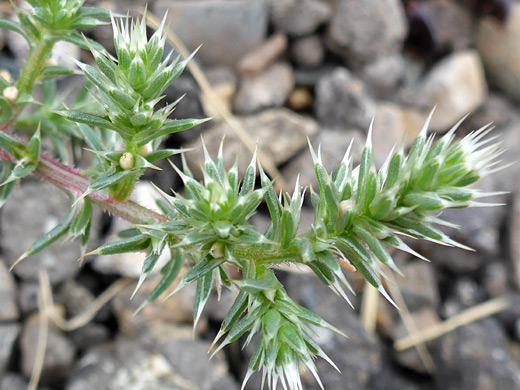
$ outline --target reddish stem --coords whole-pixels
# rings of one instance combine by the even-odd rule
[[[34,172],[35,175],[61,189],[73,198],[81,196],[87,189],[92,180],[81,174],[79,170],[66,165],[43,152],[40,152],[40,162]],[[148,209],[130,200],[124,201],[120,201],[104,196],[99,193],[93,193],[86,196],[93,202],[97,204],[105,210],[130,222],[137,224],[141,224],[160,223],[169,220],[165,216]],[[15,164],[18,159],[5,150],[0,149],[0,157],[9,160]],[[21,144],[26,145],[24,141],[16,137]]]

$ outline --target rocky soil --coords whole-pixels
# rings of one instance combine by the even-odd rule
[[[358,157],[371,119],[375,116],[374,139],[376,159],[381,164],[394,144],[413,139],[433,105],[437,106],[431,130],[443,134],[466,113],[471,113],[456,134],[461,135],[494,121],[494,134],[505,144],[504,165],[520,158],[520,2],[511,0],[249,0],[150,0],[147,8],[160,17],[169,9],[170,25],[191,50],[204,43],[196,57],[214,90],[291,185],[299,172],[301,184],[317,187],[305,137],[322,146],[324,162],[331,171],[341,159],[352,138]],[[39,390],[108,390],[239,389],[251,350],[234,345],[208,362],[207,350],[234,296],[226,291],[219,302],[213,297],[192,338],[192,306],[195,290],[189,287],[165,302],[160,301],[133,316],[154,283],[151,277],[131,301],[131,297],[143,260],[142,254],[92,258],[81,266],[76,261],[80,253],[78,242],[58,243],[8,272],[9,266],[28,245],[66,214],[70,203],[52,186],[30,179],[23,182],[0,213],[0,390],[26,389],[35,360],[40,321],[38,310],[39,273],[44,269],[50,278],[56,313],[68,319],[81,314],[113,283],[120,283],[122,290],[83,327],[65,331],[50,323]],[[358,315],[364,295],[361,280],[354,274],[356,311],[351,309],[311,275],[279,271],[290,295],[349,335],[348,339],[323,331],[318,342],[341,369],[341,374],[319,359],[317,365],[324,384],[328,390],[419,390],[519,390],[520,386],[520,163],[487,177],[480,185],[486,190],[508,192],[491,200],[506,206],[447,211],[443,217],[461,227],[450,235],[477,250],[473,252],[415,242],[415,248],[430,259],[431,263],[398,254],[396,260],[408,279],[397,279],[404,299],[419,329],[427,328],[491,298],[509,297],[511,304],[497,315],[461,327],[426,344],[433,363],[426,367],[415,349],[396,352],[392,343],[408,333],[398,312],[380,298],[375,332],[366,331]],[[202,157],[200,133],[212,154],[216,152],[222,136],[226,135],[226,163],[231,164],[239,150],[243,169],[251,154],[219,117],[192,131],[167,139],[168,146],[194,148],[186,157],[194,169]],[[168,89],[166,100],[173,101],[186,92],[174,115],[180,118],[214,116],[211,104],[188,71]],[[0,32],[0,67],[16,75],[27,50],[14,34]],[[179,189],[179,179],[166,167],[160,174],[150,173],[139,186],[138,200],[149,205],[154,195],[150,181],[165,189]],[[99,212],[96,217],[92,246],[110,240],[113,233],[127,225]],[[52,54],[59,63],[70,61],[70,55],[90,62],[89,56],[65,45]],[[144,1],[99,2],[120,12],[144,7]],[[110,27],[85,32],[110,47]],[[306,390],[319,388],[312,378],[303,372]],[[266,216],[261,212],[253,218],[259,229],[266,224]],[[246,388],[260,389],[260,376],[254,376]],[[304,206],[303,221],[312,221],[310,205]],[[64,79],[60,84],[66,89],[70,82]]]

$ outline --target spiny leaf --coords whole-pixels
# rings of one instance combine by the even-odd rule
[[[154,301],[166,291],[172,284],[179,273],[182,266],[182,250],[176,247],[173,251],[171,260],[167,263],[161,271],[163,277],[156,287],[154,289],[147,298],[145,302],[138,308],[134,314],[135,315],[140,311],[148,304]]]
[[[127,238],[112,242],[107,243],[88,253],[82,256],[82,258],[87,256],[96,255],[111,255],[120,253],[133,252],[140,251],[147,248],[150,244],[150,239],[144,235],[138,234]]]
[[[77,215],[72,222],[70,228],[70,235],[74,236],[78,235],[84,232],[85,229],[90,222],[92,217],[92,209],[90,201],[87,199],[85,199],[81,208]]]
[[[19,24],[8,19],[2,18],[0,18],[0,29],[4,29],[13,31],[23,36],[27,42],[31,43],[32,41],[28,36],[27,31]]]
[[[211,119],[210,117],[205,119],[194,119],[172,120],[168,121],[162,126],[160,128],[142,131],[136,134],[133,138],[133,142],[137,145],[144,145],[153,140],[157,138],[162,136],[167,135],[186,130],[203,123]]]
[[[62,116],[67,119],[72,120],[70,121],[86,124],[92,126],[96,126],[102,128],[113,129],[112,123],[103,117],[97,115],[71,110],[63,110],[61,111],[56,111],[55,113]]]
[[[182,280],[183,284],[188,284],[200,278],[222,264],[225,260],[225,258],[215,259],[211,256],[207,255],[203,260],[199,262],[189,271],[185,274]]]
[[[213,286],[214,274],[213,272],[208,272],[201,278],[197,281],[197,285],[194,303],[194,307],[193,311],[194,317],[193,331],[195,332],[195,329],[199,321],[204,307],[210,295],[212,286]]]
[[[67,231],[74,215],[75,210],[72,207],[69,212],[61,222],[48,232],[43,235],[30,246],[15,262],[10,268],[11,270],[19,263],[26,258],[35,254],[39,252],[47,247],[64,235]]]

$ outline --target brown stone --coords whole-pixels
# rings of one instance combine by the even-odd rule
[[[266,68],[277,60],[286,50],[288,46],[288,41],[286,36],[281,33],[276,33],[265,41],[264,43],[244,56],[237,64],[237,68],[242,75],[255,75],[261,72]]]

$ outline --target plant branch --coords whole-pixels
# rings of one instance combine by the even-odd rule
[[[64,164],[44,152],[40,152],[40,160],[34,172],[34,174],[44,180],[49,182],[62,190],[72,199],[81,196],[87,189],[92,180],[86,176],[82,175],[80,171]],[[97,192],[87,195],[87,198],[105,210],[130,222],[137,224],[149,224],[166,222],[167,218],[132,201],[119,201]],[[0,149],[0,157],[7,159],[14,163],[18,161],[17,156],[14,156],[4,149]],[[26,147],[26,142],[18,139],[18,143]]]
[[[19,94],[30,94],[34,88],[36,80],[43,68],[47,59],[50,54],[55,43],[55,39],[48,36],[42,31],[42,36],[34,48],[30,53],[25,64],[22,68],[17,83],[17,87]]]

